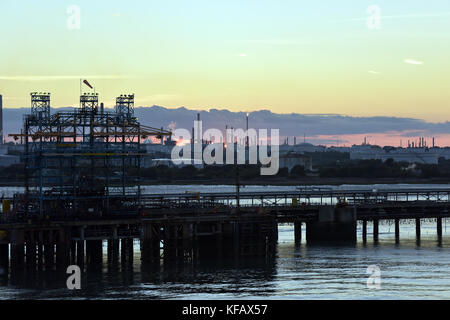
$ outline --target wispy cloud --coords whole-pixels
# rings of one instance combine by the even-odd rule
[[[369,70],[368,73],[375,74],[380,74],[380,72],[372,70]]]
[[[408,64],[421,65],[424,63],[421,61],[416,60],[412,59],[405,59],[404,62]]]
[[[413,14],[391,15],[381,15],[380,18],[384,20],[406,19],[412,19],[429,18],[448,17],[450,16],[450,12],[441,12],[439,13],[425,13]],[[367,17],[359,17],[357,18],[350,18],[344,19],[334,20],[334,22],[344,22],[363,21],[367,21]]]
[[[74,76],[70,75],[42,76],[29,75],[27,76],[0,76],[0,80],[15,81],[48,81],[63,80],[86,79],[91,79],[112,80],[121,79],[134,78],[129,76],[111,75],[76,75]]]

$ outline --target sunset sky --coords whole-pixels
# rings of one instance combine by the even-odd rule
[[[331,1],[268,0],[186,1],[46,1],[0,0],[0,90],[6,107],[12,108],[29,106],[29,92],[37,91],[51,92],[53,107],[78,105],[79,78],[87,78],[96,88],[106,105],[112,105],[114,97],[123,93],[136,93],[136,105],[144,106],[159,105],[171,108],[183,106],[192,109],[228,109],[232,111],[247,111],[267,109],[277,113],[338,114],[357,116],[372,116],[376,115],[419,118],[431,122],[450,121],[450,2],[441,0]],[[71,4],[80,7],[80,29],[68,28],[68,20],[74,15],[66,13]],[[379,24],[374,27],[373,11],[367,9],[375,4],[382,14]]]

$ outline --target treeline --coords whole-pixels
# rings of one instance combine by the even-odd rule
[[[441,178],[450,177],[450,160],[439,159],[439,164],[410,164],[406,162],[395,162],[391,159],[389,159],[384,162],[380,160],[367,160],[349,161],[342,163],[336,163],[332,166],[324,166],[319,168],[319,177],[347,177],[370,178],[425,178]]]
[[[222,180],[236,181],[237,174],[239,175],[239,179],[247,181],[263,178],[271,179],[283,177],[284,178],[291,178],[293,179],[306,176],[305,170],[303,166],[296,166],[289,172],[287,168],[280,168],[277,175],[271,176],[260,176],[260,165],[239,165],[239,169],[235,165],[213,166],[206,166],[203,168],[197,168],[191,165],[178,168],[179,167],[170,167],[163,165],[141,169],[140,176],[145,179],[169,182],[173,180]]]

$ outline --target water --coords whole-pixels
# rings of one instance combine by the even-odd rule
[[[135,241],[134,264],[130,267],[108,266],[106,262],[106,243],[104,243],[104,259],[102,267],[98,270],[88,268],[82,275],[82,290],[74,291],[66,289],[66,270],[4,276],[0,276],[0,299],[450,299],[450,219],[443,219],[443,243],[438,244],[436,233],[436,221],[422,221],[422,237],[419,244],[415,238],[415,224],[411,221],[404,221],[400,228],[400,244],[395,244],[394,226],[392,221],[382,222],[380,226],[379,244],[372,243],[371,223],[368,223],[368,241],[365,246],[361,240],[361,228],[358,226],[358,241],[356,245],[335,247],[331,246],[308,246],[304,242],[299,246],[294,245],[294,229],[292,225],[280,225],[277,252],[275,258],[253,258],[227,259],[145,268],[140,265],[139,241]],[[377,265],[381,272],[381,289],[371,289],[367,287],[367,280],[370,275],[366,273],[368,265]],[[173,192],[196,191],[200,188],[215,188],[210,186],[166,186],[156,188],[160,192],[166,190]],[[271,190],[289,187],[272,187]],[[304,227],[302,239],[306,239]]]

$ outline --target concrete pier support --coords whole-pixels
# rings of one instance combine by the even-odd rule
[[[441,242],[442,240],[442,218],[437,218],[437,233],[438,241]]]
[[[9,245],[7,244],[0,244],[0,269],[2,269],[3,273],[4,274],[8,274],[9,264]]]
[[[193,233],[194,229],[192,224],[190,223],[184,223],[182,226],[182,256],[184,259],[191,260],[194,258],[194,240]],[[221,249],[223,242],[222,224],[218,223],[216,228],[221,231],[216,234],[217,239],[216,240],[218,244],[218,250],[223,250]]]
[[[145,223],[142,228],[141,237],[141,259],[144,264],[146,264],[154,262],[159,264],[160,260],[160,241],[159,226],[155,224]]]
[[[240,224],[238,221],[234,221],[232,225],[233,243],[233,249],[235,257],[239,256],[241,243],[240,242],[240,235],[241,231],[240,228]]]
[[[363,243],[366,243],[367,241],[367,220],[363,220],[362,223],[362,237]]]
[[[103,259],[103,244],[102,240],[87,240],[86,243],[86,247],[87,265],[91,267],[98,267],[102,265]]]
[[[62,269],[67,268],[70,262],[70,254],[69,249],[70,243],[70,233],[69,231],[64,229],[65,228],[60,228],[62,229],[59,229],[57,234],[56,253],[56,260],[57,268],[61,268]]]
[[[24,231],[22,230],[16,229],[11,231],[11,269],[15,271],[18,271],[23,269],[24,265]]]
[[[420,218],[416,218],[415,223],[416,221],[416,240],[420,242],[421,232]]]
[[[36,269],[36,261],[37,263],[36,256],[37,248],[34,231],[30,231],[26,232],[26,240],[25,253],[26,265],[27,269],[32,269],[30,270]]]
[[[121,258],[121,262],[123,266],[128,266],[132,264],[133,263],[134,251],[133,253],[134,248],[133,239],[131,238],[124,238],[120,240],[120,247],[121,253],[120,251]]]
[[[70,264],[76,264],[76,241],[74,241],[70,240]]]
[[[133,264],[134,258],[134,239],[132,238],[128,239],[127,240],[127,263],[131,265]]]
[[[51,230],[50,230],[45,232],[44,237],[44,265],[46,270],[50,270],[53,269],[54,265],[55,248],[53,231]]]
[[[38,270],[42,270],[43,268],[43,260],[44,262],[43,253],[43,242],[44,244],[43,237],[43,231],[39,231],[37,237],[37,258]]]
[[[374,219],[373,222],[373,239],[374,243],[378,243],[379,237],[379,221],[378,219]]]
[[[340,243],[344,242],[351,243],[356,243],[356,212],[354,208],[348,206],[344,207],[324,206],[319,209],[319,214],[318,221],[312,222],[308,222],[306,226],[306,239],[308,244],[321,243]]]
[[[302,232],[302,223],[300,222],[295,222],[294,225],[294,233],[295,245],[299,245],[301,244]]]
[[[82,269],[84,268],[85,260],[85,241],[83,240],[80,240],[76,241],[76,264]]]
[[[400,229],[400,219],[396,218],[395,221],[395,242],[398,243],[399,243]]]

